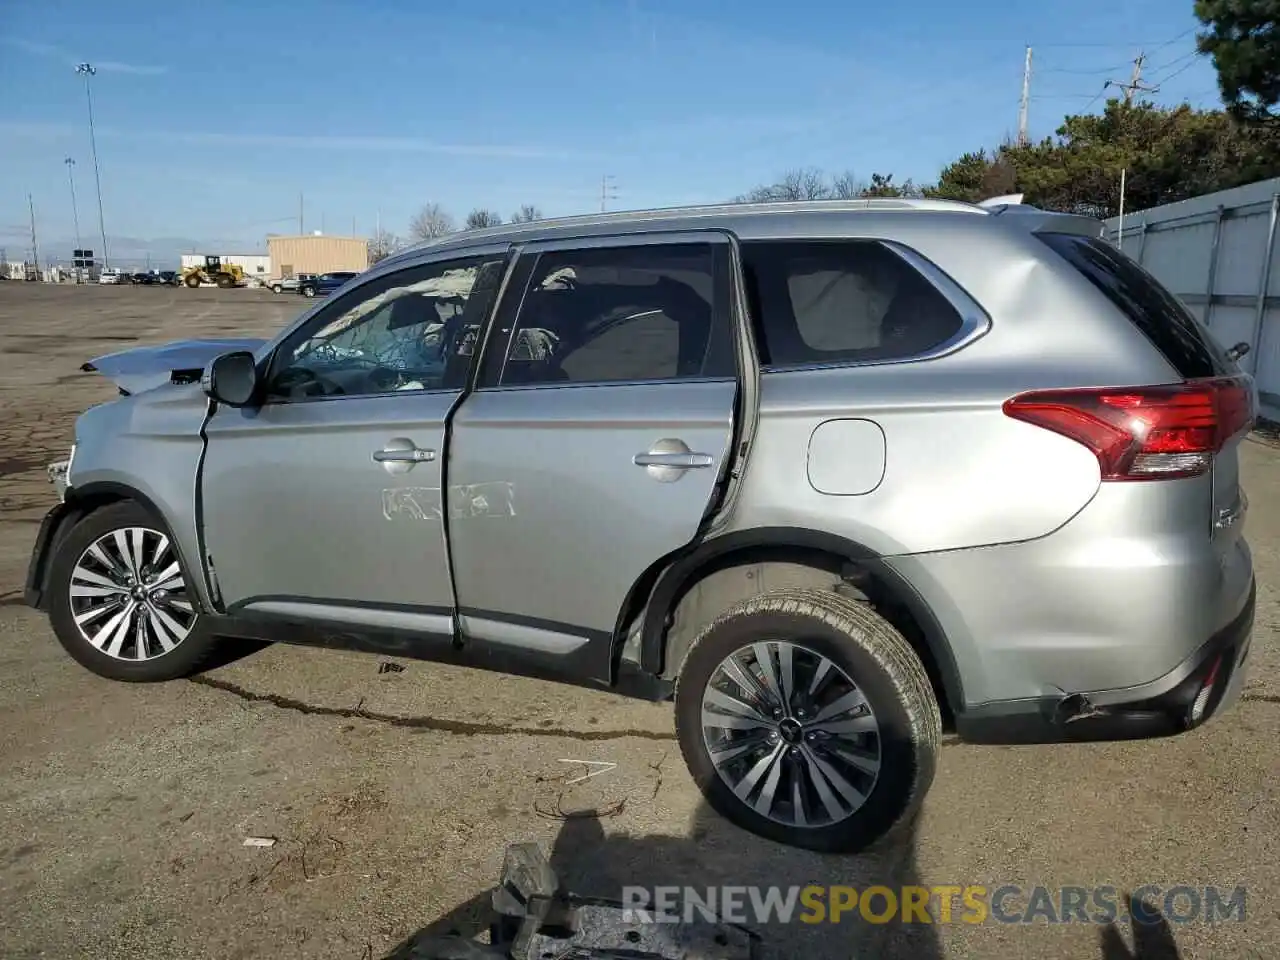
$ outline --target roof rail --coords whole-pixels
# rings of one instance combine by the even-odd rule
[[[984,208],[997,208],[1012,205],[1022,205],[1024,194],[1018,193],[998,196],[982,200],[977,203],[977,206]]]

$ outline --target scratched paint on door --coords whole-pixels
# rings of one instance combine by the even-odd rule
[[[472,484],[450,485],[446,491],[450,520],[515,517],[514,484],[502,480]],[[440,487],[394,487],[381,490],[381,508],[384,519],[391,521],[439,521],[443,516]]]

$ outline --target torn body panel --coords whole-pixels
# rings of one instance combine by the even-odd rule
[[[266,342],[261,339],[233,338],[204,340],[198,339],[176,341],[162,345],[138,347],[97,357],[82,364],[81,371],[97,372],[108,378],[125,394],[136,394],[173,381],[175,374],[185,374],[187,379],[198,379],[207,363],[222,353],[240,350],[255,351]]]

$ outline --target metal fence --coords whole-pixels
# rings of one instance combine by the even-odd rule
[[[1280,267],[1277,262],[1277,219],[1280,212],[1280,177],[1134,213],[1124,216],[1122,238],[1119,217],[1105,221],[1109,238],[1139,262],[1196,312],[1221,342],[1228,347],[1242,341],[1251,346],[1241,365],[1254,375],[1266,417],[1280,420]]]

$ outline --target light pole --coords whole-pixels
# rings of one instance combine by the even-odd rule
[[[64,159],[68,172],[70,191],[77,250],[82,249],[82,242],[78,218],[78,210],[75,191],[73,169],[75,162],[73,158],[68,156]]]
[[[96,141],[94,128],[93,105],[91,92],[90,79],[96,75],[96,70],[90,63],[81,63],[76,66],[76,74],[84,76],[88,109],[89,128],[91,149],[94,167],[97,200],[102,248],[103,266],[108,268],[109,262],[102,202],[98,156],[96,150]]]

